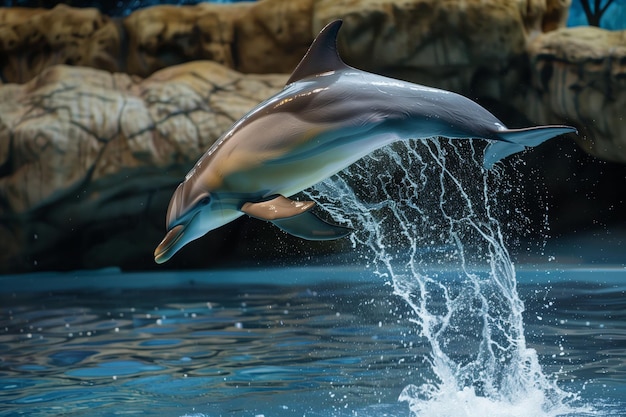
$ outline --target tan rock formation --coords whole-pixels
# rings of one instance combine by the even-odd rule
[[[146,76],[158,69],[192,60],[203,59],[213,60],[244,73],[287,73],[292,71],[306,51],[314,35],[311,29],[312,0],[289,1],[281,0],[267,0],[253,3],[217,4],[204,3],[194,6],[157,6],[136,11],[123,21],[129,40],[126,72]]]
[[[346,22],[341,38],[348,61],[366,69],[411,80],[467,92],[486,81],[474,79],[484,70],[501,75],[515,57],[522,54],[526,41],[537,33],[563,26],[570,0],[444,0],[408,0],[400,3],[394,0],[263,0],[257,2],[229,4],[201,4],[194,6],[157,6],[139,10],[117,23],[94,9],[78,9],[60,5],[51,10],[40,9],[0,8],[0,58],[0,76],[4,82],[26,82],[47,67],[58,64],[79,65],[145,76],[165,67],[195,60],[213,60],[244,73],[287,73],[292,71],[321,27],[334,18],[345,18]]]
[[[126,71],[132,74],[147,76],[159,69],[189,61],[200,59],[213,60],[234,69],[233,48],[235,41],[235,18],[248,10],[253,3],[232,4],[202,4],[195,6],[160,6],[141,9],[128,16],[123,22],[128,38],[127,64]]]
[[[540,19],[541,23],[541,32],[549,32],[566,26],[567,23],[569,10],[572,0],[549,0],[545,2],[545,10],[542,10]],[[539,4],[544,3],[540,1]]]
[[[246,14],[241,16],[237,24],[237,69],[245,73],[266,73],[276,72],[289,73],[293,70],[307,50],[310,44],[318,32],[313,26],[312,21],[318,1],[314,0],[301,0],[297,1],[281,0],[265,0],[256,3]]]
[[[59,64],[87,66],[112,71],[121,71],[145,77],[162,68],[196,60],[212,60],[246,73],[287,73],[293,70],[315,36],[311,28],[313,0],[290,1],[286,0],[265,0],[257,2],[229,4],[214,4],[204,3],[194,6],[159,6],[138,10],[118,23],[94,9],[79,9],[60,5],[52,9],[0,8],[0,79],[5,82],[25,83],[48,67]]]
[[[550,32],[539,37],[530,45],[529,50],[533,75],[533,87],[520,102],[530,119],[539,123],[550,123],[568,121],[576,125],[581,133],[577,139],[580,146],[593,155],[611,161],[626,162],[626,31],[609,31],[592,27],[577,27]]]
[[[524,54],[527,41],[544,29],[563,25],[570,1],[520,0],[515,1],[483,0],[416,0],[400,2],[388,0],[353,1],[348,0],[319,0],[314,7],[314,31],[318,31],[326,22],[342,16],[346,22],[341,32],[342,50],[347,61],[363,69],[467,94],[482,95],[498,98],[509,95],[522,78],[520,60]]]
[[[63,64],[94,67],[110,71],[119,70],[120,35],[115,23],[107,16],[102,15],[97,9],[89,8],[83,9],[73,8],[63,5],[59,5],[53,9],[0,8],[0,79],[6,82],[27,82],[46,68],[59,64]]]
[[[129,239],[143,242],[120,256],[150,253],[163,231],[164,208],[175,186],[201,154],[236,120],[255,105],[281,88],[287,76],[274,75],[244,76],[213,62],[202,61],[165,69],[144,80],[121,74],[77,67],[57,66],[48,69],[27,84],[0,85],[0,265],[14,264],[52,249],[71,235],[87,246],[85,240],[95,239],[88,230],[118,221],[130,222]],[[150,228],[154,229],[153,242],[144,241]],[[133,222],[143,222],[143,233],[137,230]],[[91,253],[89,263],[98,259],[97,254]]]

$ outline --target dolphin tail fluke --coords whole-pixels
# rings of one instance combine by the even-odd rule
[[[569,126],[556,125],[554,126],[545,126],[517,129],[507,129],[496,132],[496,135],[499,139],[489,144],[485,150],[483,165],[485,169],[489,169],[497,162],[504,158],[513,154],[524,150],[529,147],[537,146],[547,140],[559,135],[567,133],[577,133],[576,129]]]

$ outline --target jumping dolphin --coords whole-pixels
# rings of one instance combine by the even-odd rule
[[[309,211],[316,203],[309,201],[292,201],[289,197],[333,175],[375,150],[398,140],[439,137],[454,138],[482,138],[491,141],[484,154],[484,167],[489,168],[500,159],[576,129],[566,126],[546,126],[521,129],[507,129],[502,122],[478,104],[458,94],[385,77],[356,69],[344,63],[338,53],[336,39],[342,22],[338,20],[329,24],[322,30],[290,77],[282,91],[260,104],[239,120],[214,143],[190,171],[172,196],[167,213],[167,234],[154,252],[156,263],[164,263],[187,243],[245,214],[271,222],[288,233],[310,240],[328,240],[346,236],[352,229],[326,223]]]

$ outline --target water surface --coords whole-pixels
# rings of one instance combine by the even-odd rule
[[[434,377],[427,361],[431,348],[417,334],[410,310],[380,277],[361,267],[320,267],[253,270],[131,274],[109,271],[0,277],[0,416],[76,416],[155,415],[162,416],[410,416],[409,404],[397,400],[408,384],[419,385]],[[590,411],[580,415],[623,416],[626,409],[626,271],[621,268],[569,269],[525,269],[518,272],[518,289],[525,306],[526,339],[530,348],[536,350],[544,372],[566,391],[577,394]],[[472,335],[467,333],[467,343],[455,346],[459,362],[472,344]],[[466,415],[485,416],[480,403]]]

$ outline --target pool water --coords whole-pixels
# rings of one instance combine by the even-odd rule
[[[0,277],[0,416],[115,416],[120,415],[183,416],[411,416],[409,404],[398,400],[405,387],[433,379],[428,361],[429,347],[417,336],[410,309],[377,274],[364,267],[322,266],[307,268],[280,268],[192,272],[124,273],[114,270]],[[527,346],[536,350],[544,373],[564,390],[579,396],[580,416],[625,416],[626,408],[626,268],[554,268],[523,267],[517,270],[517,288],[526,308],[524,318]],[[464,409],[460,403],[458,415],[485,416],[485,409]],[[456,351],[459,357],[468,354],[460,343]]]

